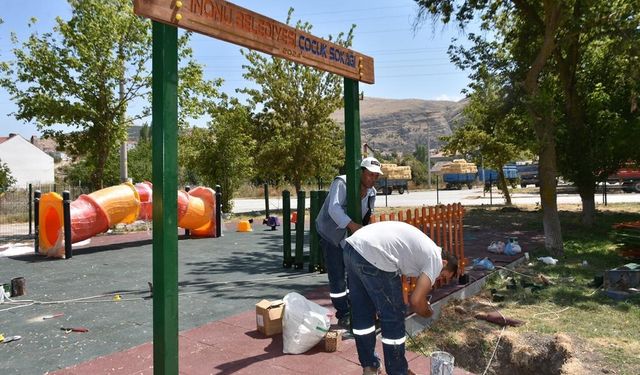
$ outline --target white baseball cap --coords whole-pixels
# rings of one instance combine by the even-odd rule
[[[378,174],[383,175],[383,172],[381,170],[381,165],[379,161],[376,158],[372,157],[368,157],[363,159],[361,163],[361,167],[363,167],[372,172]]]

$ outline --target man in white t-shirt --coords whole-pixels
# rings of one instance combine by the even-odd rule
[[[413,312],[425,317],[431,316],[433,312],[427,297],[439,275],[448,280],[457,272],[457,259],[451,255],[443,257],[442,250],[426,235],[417,228],[407,223],[395,221],[385,221],[364,226],[344,241],[344,261],[346,269],[352,309],[352,329],[356,342],[359,359],[365,374],[377,374],[380,367],[380,361],[375,352],[375,315],[380,319],[385,368],[387,375],[405,375],[409,372],[405,354],[405,325],[406,307],[403,301],[401,275],[417,278],[416,286],[410,297],[410,306]]]

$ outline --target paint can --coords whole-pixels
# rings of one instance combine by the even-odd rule
[[[18,277],[11,280],[11,297],[21,296],[25,294],[26,292],[26,286],[25,284],[26,282],[24,277]]]
[[[436,351],[431,354],[431,375],[451,375],[453,374],[455,358],[450,353],[442,351]]]

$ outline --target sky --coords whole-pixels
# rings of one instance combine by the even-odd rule
[[[458,69],[449,61],[447,50],[452,38],[465,39],[464,35],[454,27],[428,23],[415,31],[413,26],[418,10],[413,0],[325,0],[321,1],[299,0],[233,0],[232,3],[284,23],[290,6],[294,8],[293,18],[310,22],[313,26],[312,35],[326,39],[341,32],[347,32],[352,24],[357,24],[351,49],[374,58],[375,84],[360,83],[359,87],[366,97],[401,99],[459,100],[464,97],[461,91],[469,84],[468,73]],[[0,61],[12,60],[10,33],[15,32],[22,43],[33,32],[48,32],[53,30],[56,15],[66,20],[71,17],[71,10],[66,0],[26,0],[22,1],[4,1],[1,18],[5,21],[0,27]],[[247,61],[240,53],[240,46],[218,40],[195,33],[192,42],[195,59],[205,67],[205,78],[212,79],[220,77],[226,80],[221,90],[232,96],[239,96],[234,90],[251,85],[242,76],[241,65]],[[34,125],[18,121],[10,114],[18,109],[4,89],[0,87],[0,136],[17,133],[28,139],[33,135],[41,135]],[[39,20],[34,27],[29,28],[28,23],[33,16]]]

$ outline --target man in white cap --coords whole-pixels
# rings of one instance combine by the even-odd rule
[[[347,230],[352,234],[363,226],[355,222],[347,214],[347,196],[346,175],[340,175],[335,178],[330,187],[328,196],[325,200],[316,220],[316,227],[320,240],[320,245],[323,250],[329,281],[331,302],[336,310],[336,317],[340,326],[346,329],[350,329],[350,312],[342,249],[339,243],[347,237]],[[382,173],[380,162],[372,156],[362,159],[361,165],[360,192],[362,221],[363,225],[367,225],[375,205],[376,192],[374,185],[378,178]]]

